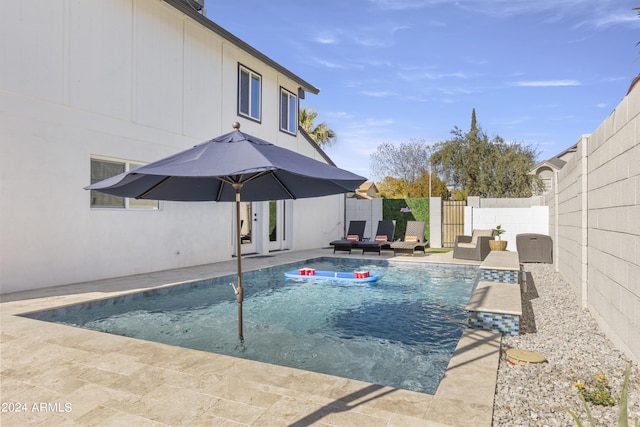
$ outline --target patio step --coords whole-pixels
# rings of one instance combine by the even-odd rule
[[[481,329],[515,335],[519,334],[520,317],[522,316],[522,308],[520,291],[520,287],[510,284],[497,282],[481,281],[474,292],[465,308],[468,315],[468,323],[470,328]]]
[[[517,252],[497,251],[491,251],[480,267],[481,273],[479,283],[465,308],[468,315],[468,324],[470,328],[481,329],[515,335],[519,334],[520,319],[522,315],[522,306],[520,286],[520,264]]]

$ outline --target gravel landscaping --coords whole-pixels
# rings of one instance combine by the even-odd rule
[[[528,279],[526,293],[523,285],[523,317],[521,321],[521,334],[517,336],[504,335],[502,342],[502,351],[498,373],[493,419],[493,426],[566,426],[577,425],[572,417],[565,411],[565,407],[575,412],[584,426],[591,425],[575,384],[585,384],[587,390],[595,390],[595,376],[604,375],[612,395],[619,396],[622,388],[628,360],[602,332],[588,310],[581,308],[572,289],[551,264],[524,264]],[[629,397],[628,401],[630,425],[634,425],[631,420],[640,419],[640,378],[638,367],[634,364],[629,383]],[[506,360],[505,353],[510,347],[539,352],[548,360],[539,364],[515,365]],[[618,426],[618,406],[602,406],[589,403],[589,408],[597,426]]]

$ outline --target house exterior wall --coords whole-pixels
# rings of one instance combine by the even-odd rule
[[[558,194],[554,197],[546,196],[552,210],[557,211],[556,238],[559,247],[557,269],[574,288],[584,307],[588,308],[602,329],[615,344],[637,363],[640,359],[640,254],[640,141],[638,133],[640,128],[640,89],[631,91],[599,127],[590,135],[580,137],[576,153],[558,173]]]
[[[161,202],[159,210],[90,209],[90,193],[82,188],[90,183],[90,158],[94,156],[144,163],[154,161],[231,130],[231,122],[240,121],[242,130],[324,162],[320,153],[301,136],[292,136],[278,130],[279,88],[284,87],[296,95],[300,84],[161,0],[43,0],[34,2],[1,2],[0,7],[0,51],[4,62],[0,74],[0,206],[0,289],[3,293],[202,264],[229,259],[234,253],[233,203],[201,202],[197,203]],[[306,249],[325,245],[342,217],[344,201],[342,195],[288,202],[290,222],[287,249]],[[238,62],[262,75],[262,119],[260,124],[237,116]],[[320,231],[308,234],[311,224]]]

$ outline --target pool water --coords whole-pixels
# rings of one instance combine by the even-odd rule
[[[329,259],[322,258],[297,265],[291,265],[245,273],[243,279],[245,294],[243,315],[244,342],[239,342],[237,326],[237,304],[230,283],[236,281],[234,276],[210,280],[196,286],[158,295],[152,292],[123,302],[98,304],[90,309],[70,310],[46,320],[115,334],[291,367],[426,393],[434,394],[466,324],[465,307],[477,282],[478,272],[477,268]],[[284,271],[310,266],[318,270],[346,271],[365,270],[384,274],[378,282],[366,283],[284,279]]]

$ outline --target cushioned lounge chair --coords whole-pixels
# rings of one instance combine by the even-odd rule
[[[495,231],[491,229],[485,230],[476,229],[472,231],[472,236],[460,235],[456,237],[454,247],[453,258],[482,261],[486,258],[490,251],[489,240],[494,240]]]
[[[408,221],[405,233],[404,240],[400,242],[394,242],[390,245],[394,252],[394,256],[400,253],[405,253],[413,255],[416,250],[422,250],[425,254],[428,241],[424,238],[425,222],[423,221]]]
[[[356,247],[363,249],[363,254],[369,252],[376,252],[380,255],[382,249],[390,248],[391,242],[392,244],[395,230],[395,221],[391,220],[382,220],[378,222],[377,230],[373,239],[366,241],[359,242]]]
[[[330,244],[334,249],[334,253],[338,250],[343,251],[347,251],[351,254],[351,251],[359,242],[363,240],[364,230],[365,232],[366,221],[362,220],[363,221],[358,220],[354,221],[350,221],[348,230],[347,235],[340,239],[330,242]]]

